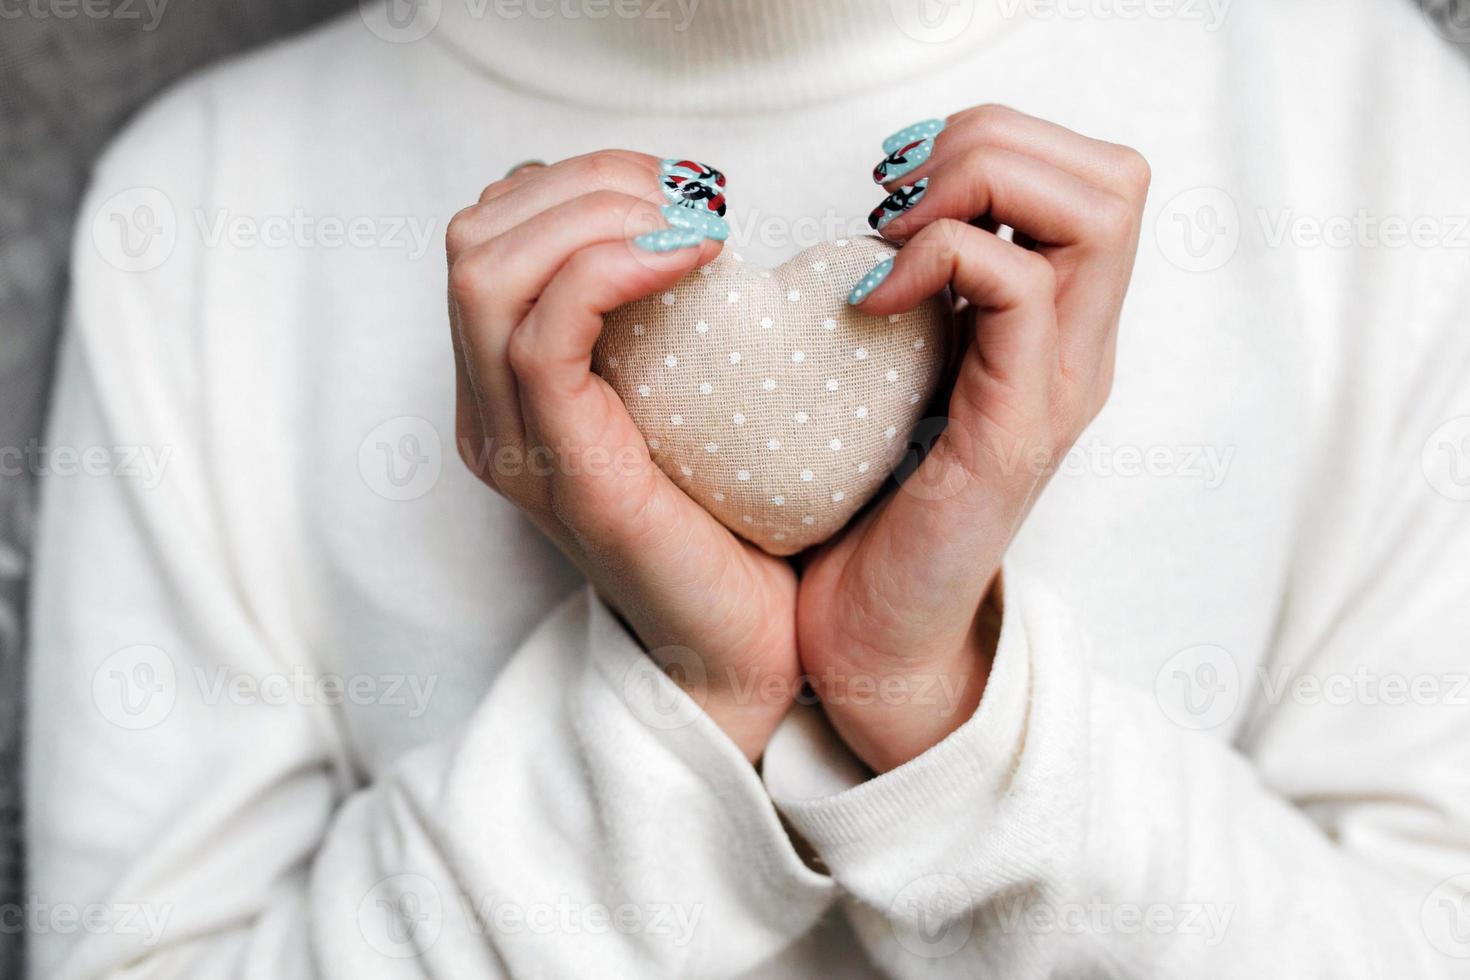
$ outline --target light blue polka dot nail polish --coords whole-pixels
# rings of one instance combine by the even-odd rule
[[[848,296],[847,300],[850,305],[857,305],[869,296],[877,287],[883,283],[892,271],[894,264],[894,258],[890,257],[881,261],[871,270],[853,287]]]
[[[695,210],[681,205],[670,204],[661,207],[661,213],[672,227],[700,231],[705,237],[718,241],[724,241],[728,239],[730,232],[728,221],[712,212]]]
[[[887,156],[873,169],[874,182],[882,184],[901,177],[923,165],[932,154],[935,137],[946,127],[943,119],[931,119],[903,128],[883,141],[883,149]]]
[[[910,143],[925,139],[930,139],[936,136],[945,128],[946,122],[942,119],[931,119],[903,128],[884,140],[883,149],[885,153],[890,153]]]
[[[673,251],[698,245],[707,238],[699,229],[668,228],[638,236],[633,241],[638,248],[651,252],[660,253]]]

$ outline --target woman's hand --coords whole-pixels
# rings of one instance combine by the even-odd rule
[[[893,192],[870,220],[889,238],[905,243],[886,276],[881,265],[853,295],[864,312],[881,315],[904,311],[948,284],[968,305],[961,314],[966,346],[948,406],[948,426],[904,487],[815,556],[802,574],[797,617],[800,655],[836,728],[857,755],[879,772],[896,767],[932,746],[974,714],[983,692],[995,644],[998,595],[991,595],[1004,554],[1049,474],[1105,403],[1112,382],[1117,328],[1136,250],[1150,170],[1140,154],[1001,107],[983,106],[898,134],[884,147],[893,151],[875,174]],[[1001,224],[1015,229],[1014,244],[994,234]]]
[[[457,440],[462,458],[483,481],[516,505],[577,564],[660,664],[667,667],[751,760],[757,759],[795,693],[798,670],[794,631],[795,576],[790,566],[739,540],[674,485],[650,459],[647,445],[615,392],[589,369],[604,312],[668,286],[718,254],[723,206],[723,179],[718,173],[630,152],[605,151],[545,167],[528,167],[485,189],[478,203],[457,214],[447,232],[449,307],[457,371]]]

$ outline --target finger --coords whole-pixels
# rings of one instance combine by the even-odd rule
[[[661,254],[641,253],[622,242],[598,244],[576,252],[546,287],[532,312],[515,330],[509,342],[509,360],[517,376],[523,407],[540,438],[558,446],[583,447],[598,439],[591,429],[602,416],[602,382],[590,373],[592,351],[602,329],[604,312],[671,286],[684,275],[716,256],[718,244],[707,240],[699,246]]]
[[[929,226],[898,254],[891,276],[861,306],[864,312],[882,314],[908,308],[947,282],[972,305],[973,340],[961,359],[950,396],[947,426],[918,468],[877,514],[872,533],[892,536],[887,550],[894,554],[913,553],[916,541],[923,541],[923,574],[958,595],[978,601],[989,573],[973,556],[997,551],[1010,540],[1037,484],[1030,464],[1036,450],[1049,448],[1050,405],[1058,380],[1058,328],[1053,267],[1043,257],[962,222],[944,219]],[[934,534],[914,535],[915,528],[934,528]]]
[[[527,161],[509,170],[504,178],[485,187],[479,197],[479,203],[486,203],[499,197],[516,187],[555,169],[582,163],[593,157],[604,156],[618,158],[645,165],[658,163],[651,155],[618,149],[607,149],[577,156],[551,164],[540,161]]]
[[[479,196],[478,203],[485,203],[494,197],[504,193],[515,187],[525,183],[534,177],[537,171],[545,169],[548,165],[540,161],[528,161],[516,165],[507,171],[506,175],[499,180],[486,186]]]
[[[531,159],[518,163],[507,169],[505,177],[511,178],[523,172],[545,167],[549,165],[545,161],[537,159]]]
[[[529,312],[559,269],[580,249],[601,243],[620,242],[664,226],[659,207],[639,198],[612,191],[599,191],[567,202],[540,213],[501,236],[490,239],[462,254],[451,268],[451,294],[459,319],[459,331],[469,379],[481,410],[484,429],[498,440],[518,444],[525,438],[516,379],[506,360],[510,334]],[[634,252],[633,246],[622,244],[625,251]],[[646,261],[653,253],[641,253]]]
[[[448,300],[449,320],[455,371],[455,431],[456,445],[462,460],[476,475],[493,483],[493,472],[490,466],[493,448],[486,441],[486,421],[482,414],[480,398],[473,385],[467,363],[467,358],[461,332],[461,317],[451,293]]]
[[[982,214],[1014,228],[1016,244],[1035,248],[1053,264],[1059,286],[1059,319],[1067,330],[1062,338],[1061,364],[1064,373],[1091,388],[1111,342],[1135,254],[1140,226],[1140,206],[1044,162],[995,147],[981,146],[949,159],[931,178],[921,199],[882,227],[886,237],[902,240],[941,218],[968,221]]]
[[[918,174],[937,151],[938,142],[943,139],[948,122],[940,119],[929,119],[906,127],[892,134],[884,140],[882,148],[885,155],[873,169],[872,175],[875,182],[886,185],[895,185],[908,179],[911,175]]]
[[[475,294],[484,300],[484,309],[497,317],[517,322],[525,315],[562,264],[578,249],[603,242],[630,241],[670,227],[658,203],[618,191],[600,190],[568,200],[538,214],[465,252],[455,264],[475,270],[465,272],[491,288]]]
[[[1009,150],[988,146],[979,146],[951,156],[926,179],[916,201],[912,194],[888,209],[888,216],[874,221],[884,236],[896,241],[905,240],[939,217],[968,221],[986,216],[1048,245],[1088,245],[1103,237],[1113,222],[1132,210],[1126,201],[1048,163]]]
[[[944,131],[936,141],[933,154],[923,166],[887,185],[911,184],[931,173],[949,157],[961,154],[979,145],[988,145],[1040,159],[1095,185],[1140,201],[1146,193],[1150,178],[1148,164],[1141,154],[1129,147],[1085,136],[1058,124],[1001,105],[983,105],[964,110],[949,117]]]
[[[893,257],[891,269],[857,304],[861,312],[882,316],[912,309],[926,298],[950,286],[955,294],[979,309],[981,326],[976,339],[985,367],[1003,383],[1042,392],[1050,381],[1057,357],[1056,281],[1053,267],[1044,257],[1009,243],[991,233],[955,219],[941,219],[930,224]]]
[[[608,190],[656,201],[663,199],[659,184],[659,164],[654,158],[643,155],[629,156],[602,153],[563,162],[535,171],[484,202],[468,207],[454,216],[446,233],[446,249],[452,264],[463,251],[506,232],[545,210],[595,191]]]

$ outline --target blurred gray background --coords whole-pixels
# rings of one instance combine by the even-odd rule
[[[353,0],[117,0],[84,5],[55,0],[7,3],[0,24],[0,447],[24,447],[41,436],[53,351],[66,290],[66,255],[76,207],[97,154],[132,114],[155,93],[195,67],[306,27],[352,6]],[[20,728],[24,709],[24,607],[28,541],[34,519],[34,481],[29,473],[14,473],[13,451],[0,471],[0,910],[0,977],[20,977],[23,936],[16,910],[24,901],[19,815]]]
[[[24,446],[41,437],[52,356],[66,289],[66,255],[77,204],[97,153],[143,102],[164,86],[197,66],[301,29],[353,6],[353,0],[95,0],[87,6],[61,0],[29,0],[6,4],[0,24],[0,449]],[[20,728],[24,709],[24,607],[28,541],[33,522],[34,480],[27,473],[0,472],[0,911],[0,977],[20,977],[23,939],[15,911],[24,901],[19,819]],[[1418,3],[1445,38],[1470,53],[1470,0],[1381,0]]]

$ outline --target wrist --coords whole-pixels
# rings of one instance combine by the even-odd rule
[[[772,654],[770,647],[758,643],[753,656],[738,656],[726,650],[723,655],[700,654],[685,645],[667,643],[651,647],[645,639],[644,647],[650,658],[731,740],[752,763],[758,761],[776,728],[794,703],[801,681],[796,669],[794,643],[786,643],[787,652]]]
[[[973,717],[981,702],[996,654],[1000,624],[1000,597],[998,583],[986,595],[967,633],[955,642],[944,644],[945,652],[933,654],[925,659],[831,671],[817,680],[823,706],[835,730],[857,757],[878,774],[898,767],[933,747]]]

